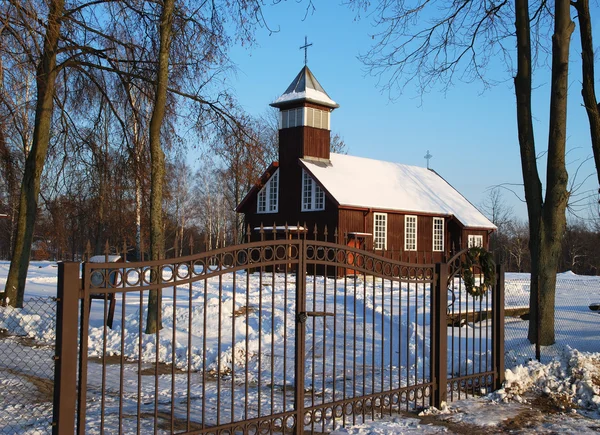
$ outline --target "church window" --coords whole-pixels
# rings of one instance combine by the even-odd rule
[[[417,216],[409,215],[405,215],[405,240],[404,247],[405,251],[417,251]]]
[[[444,218],[433,218],[433,251],[438,252],[443,251],[444,247]]]
[[[483,236],[481,235],[468,235],[468,248],[477,247],[483,247]]]
[[[303,108],[296,108],[294,109],[285,110],[281,111],[281,118],[280,120],[281,124],[280,128],[290,128],[304,125],[304,112]]]
[[[267,182],[263,188],[259,192],[257,198],[257,213],[276,213],[278,210],[278,180],[279,170],[276,170],[275,172]]]
[[[330,111],[317,109],[309,107],[303,107],[294,109],[282,110],[280,113],[280,122],[279,129],[291,128],[301,126],[307,126],[316,128],[329,130],[330,126]]]
[[[387,249],[387,214],[383,213],[374,213],[374,249],[379,250],[383,250]]]
[[[302,200],[301,207],[302,211],[316,211],[325,209],[325,197],[324,192],[311,176],[304,170],[302,172]]]

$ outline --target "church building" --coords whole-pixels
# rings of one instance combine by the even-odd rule
[[[270,105],[279,109],[279,160],[271,164],[235,210],[245,215],[245,228],[250,228],[250,240],[258,240],[260,225],[282,233],[286,224],[294,231],[307,231],[310,238],[316,224],[320,240],[326,226],[328,230],[328,240],[332,241],[336,228],[339,242],[384,254],[398,260],[436,262],[445,260],[454,252],[470,246],[488,247],[489,236],[496,228],[485,216],[443,178],[431,169],[334,153],[330,152],[330,119],[332,111],[340,107],[328,95],[306,65],[294,79],[287,90]]]

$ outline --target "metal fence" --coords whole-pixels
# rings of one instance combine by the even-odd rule
[[[592,276],[578,276],[568,272],[557,275],[556,290],[555,317],[555,334],[557,345],[541,347],[541,360],[546,363],[555,357],[561,356],[565,346],[576,348],[581,351],[600,352],[600,342],[598,332],[598,328],[600,324],[600,312],[590,310],[589,305],[600,302],[600,277]],[[506,273],[505,286],[505,305],[506,309],[505,328],[505,335],[506,367],[511,368],[519,364],[523,364],[536,358],[535,345],[530,343],[527,337],[528,333],[529,322],[535,320],[529,318],[530,279],[529,274]]]
[[[53,392],[56,303],[56,298],[30,298],[24,300],[24,308],[0,307],[0,370],[0,434],[51,433]]]
[[[491,314],[485,321],[467,317],[465,324],[448,325],[448,282],[460,273],[460,256],[452,263],[458,266],[400,263],[346,246],[288,234],[282,239],[249,243],[177,259],[137,263],[84,263],[81,279],[78,264],[62,263],[59,268],[59,305],[57,335],[57,392],[53,418],[59,433],[73,433],[74,423],[79,433],[282,433],[325,432],[403,409],[413,410],[456,398],[456,393],[477,394],[499,387],[504,374],[497,362],[502,352],[502,341],[494,331],[502,329],[500,280],[496,282],[486,300],[487,308],[464,305],[465,313],[474,309]],[[148,312],[161,316],[162,330],[147,331]],[[111,299],[116,303],[113,329],[107,326]],[[151,292],[161,303],[153,307],[149,303]],[[468,347],[476,333],[479,346]],[[456,361],[461,368],[447,373]],[[81,319],[76,315],[81,305]]]

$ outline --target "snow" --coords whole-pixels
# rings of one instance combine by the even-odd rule
[[[433,433],[498,432],[577,433],[596,432],[600,422],[600,345],[598,339],[599,313],[588,310],[589,301],[600,301],[600,277],[584,277],[569,273],[559,274],[557,290],[557,344],[545,349],[543,362],[531,361],[532,347],[525,338],[527,322],[517,318],[506,318],[507,364],[506,381],[502,389],[489,395],[450,403],[440,409],[425,409],[419,414],[395,415],[338,429],[335,434]],[[144,337],[141,347],[144,366],[156,359],[183,368],[187,363],[186,343],[189,337],[192,345],[192,368],[201,367],[205,348],[207,365],[214,373],[229,373],[230,380],[221,385],[223,397],[231,397],[233,381],[237,398],[246,384],[256,386],[260,373],[266,381],[285,389],[290,380],[282,370],[259,369],[258,340],[273,346],[276,355],[284,354],[282,325],[294,321],[285,313],[293,311],[293,294],[285,299],[281,281],[254,274],[248,276],[248,287],[242,273],[237,273],[237,283],[224,279],[224,288],[238,288],[237,292],[218,295],[218,281],[195,284],[187,291],[164,291],[164,327],[158,347],[152,337]],[[9,363],[10,359],[0,360],[0,373],[21,373],[21,376],[4,376],[0,383],[0,432],[43,433],[51,414],[50,398],[38,397],[31,403],[16,403],[5,399],[24,389],[30,389],[37,378],[47,376],[37,365],[40,359],[50,365],[51,346],[23,346],[19,349],[26,354],[20,362]],[[145,319],[145,308],[139,306],[139,298],[131,295],[124,299],[118,295],[114,330],[107,330],[107,339],[103,340],[103,301],[93,301],[89,334],[89,357],[99,357],[121,354],[121,343],[125,355],[134,358],[139,352],[139,319]],[[0,329],[31,338],[38,343],[48,343],[54,340],[53,316],[46,310],[33,309],[26,304],[25,309],[0,308]],[[28,278],[26,298],[56,296],[57,268],[53,262],[31,262]],[[348,304],[358,316],[365,312],[369,321],[388,317],[390,303],[375,304],[377,294],[361,289],[356,294],[356,305]],[[527,274],[506,274],[506,306],[517,307],[526,304],[529,290]],[[108,428],[121,405],[128,416],[137,414],[135,401],[126,400],[121,403],[107,394],[104,419]],[[221,337],[243,336],[248,328],[250,336],[247,346],[224,341],[220,354],[215,347],[219,319],[236,319],[223,327]],[[137,363],[123,367],[124,390],[135,399],[138,386]],[[245,307],[256,307],[260,302],[266,312],[274,310],[274,321],[263,323],[260,332],[256,312],[235,316]],[[90,433],[98,432],[101,410],[99,401],[91,401],[87,413]],[[153,382],[144,382],[141,388],[143,413],[153,413]],[[204,394],[213,405],[217,394],[215,382],[200,388],[201,379],[191,383],[195,397]],[[426,330],[404,325],[414,347],[421,349],[428,339]],[[89,389],[100,392],[101,365],[93,360],[89,364]],[[120,375],[117,366],[107,366],[105,391],[118,391]],[[250,358],[253,369],[247,381],[242,373],[232,372],[238,359]],[[330,292],[328,303],[340,297],[339,287],[335,298],[332,281],[317,276],[313,285],[327,286]],[[192,309],[194,321],[191,338],[179,328]],[[428,314],[429,300],[424,298],[422,305],[414,306],[411,319]],[[171,386],[161,382],[159,388],[160,401],[170,401]],[[345,374],[336,375],[334,384],[339,391],[349,387]],[[20,425],[5,426],[2,416],[20,414]],[[15,342],[3,337],[0,341],[0,351],[4,356]],[[9,264],[0,261],[0,287],[5,284]],[[186,391],[186,381],[178,378],[174,392]],[[135,421],[126,420],[124,432],[136,431]],[[260,390],[252,387],[248,390],[252,400],[260,399]],[[553,412],[545,411],[539,401],[552,402]],[[202,337],[201,320],[207,316],[207,335]],[[142,432],[151,429],[152,419],[143,423]],[[171,338],[175,328],[177,348],[173,349]],[[368,360],[369,355],[358,355],[357,364],[363,357]],[[277,403],[276,409],[284,409],[284,403]],[[325,369],[340,371],[339,366]],[[413,358],[417,355],[404,355],[403,358]],[[125,319],[121,321],[124,304]],[[261,300],[260,284],[264,290]],[[325,386],[315,385],[317,391]],[[408,289],[397,289],[402,294]]]
[[[302,164],[336,201],[342,206],[358,207],[432,214],[440,216],[453,216],[465,226],[473,228],[490,229],[497,228],[485,216],[447,182],[434,171],[424,168],[396,163],[346,155],[331,153],[329,163],[308,159],[301,159]]]
[[[285,93],[275,100],[272,104],[278,104],[286,102],[290,102],[299,100],[303,100],[314,103],[326,105],[332,107],[338,107],[338,104],[333,100],[325,93],[315,89],[307,88],[306,90],[298,92],[293,92]]]
[[[89,262],[94,263],[105,263],[116,262],[122,259],[120,255],[96,255],[91,257],[90,256]]]
[[[323,88],[307,66],[305,66],[298,74],[282,95],[270,105],[277,107],[283,103],[295,101],[306,101],[324,105],[333,108],[339,107],[339,105],[329,97]]]

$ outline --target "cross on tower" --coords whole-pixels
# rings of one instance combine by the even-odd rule
[[[427,150],[427,152],[425,156],[424,157],[427,161],[427,169],[429,169],[429,160],[434,156],[430,154],[429,150]]]
[[[307,53],[308,47],[309,47],[313,45],[312,43],[308,44],[307,40],[307,36],[305,36],[305,45],[304,45],[300,47],[301,51],[303,48],[305,52],[305,67],[307,64]]]

